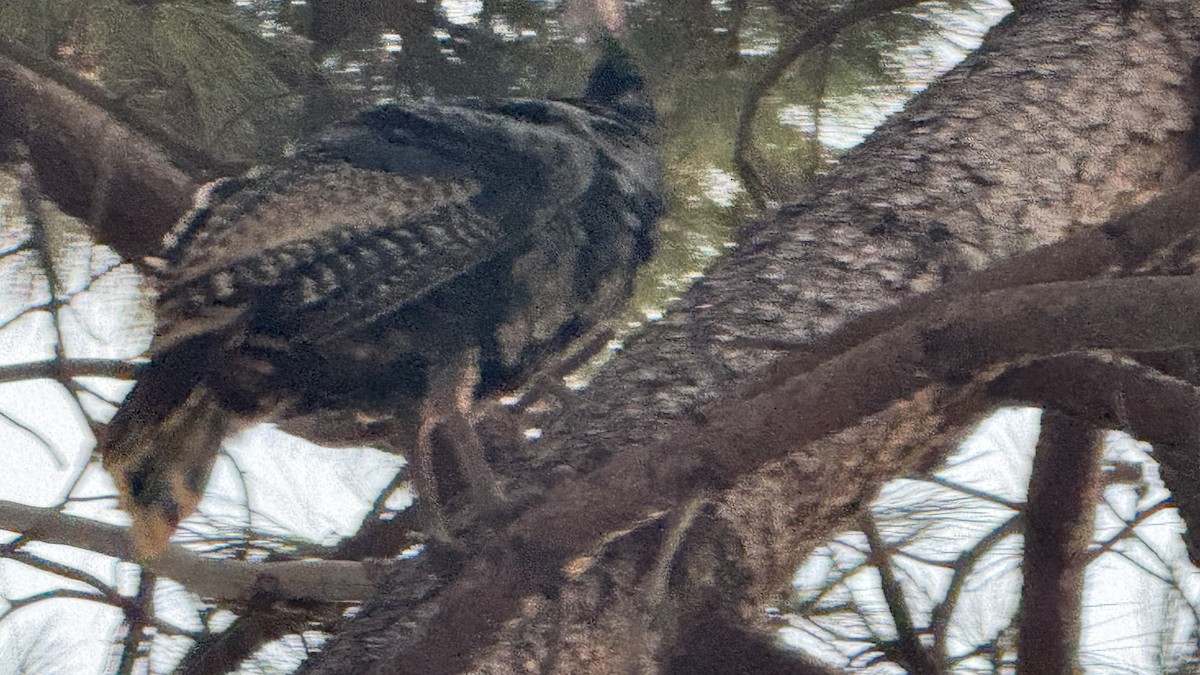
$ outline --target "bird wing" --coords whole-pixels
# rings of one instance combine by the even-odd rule
[[[502,251],[508,238],[501,223],[480,214],[471,200],[479,191],[478,183],[468,178],[433,178],[358,167],[343,161],[315,161],[303,158],[281,168],[249,175],[222,191],[229,195],[196,215],[195,231],[172,269],[159,302],[158,332],[151,352],[159,354],[196,336],[230,330],[234,334],[250,318],[279,322],[281,334],[302,334],[309,344],[331,340],[419,298]]]

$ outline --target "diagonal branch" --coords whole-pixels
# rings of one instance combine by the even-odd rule
[[[371,596],[377,571],[373,564],[347,561],[295,561],[260,563],[202,557],[178,546],[171,546],[159,556],[145,563],[154,572],[179,581],[200,596],[232,601],[242,601],[265,591],[274,599],[340,603],[361,601]],[[0,529],[22,532],[26,539],[81,548],[123,560],[135,560],[134,550],[126,528],[61,513],[54,509],[29,506],[0,500]]]
[[[237,619],[226,629],[199,639],[176,668],[177,675],[217,675],[237,671],[239,665],[262,645],[290,633],[303,632],[306,622],[303,613],[263,609],[253,611]]]
[[[164,154],[159,145],[112,116],[100,106],[27,66],[36,60],[9,39],[0,42],[0,122],[0,141],[17,140],[26,146],[41,187],[65,213],[84,219],[99,241],[109,244],[127,259],[134,260],[158,252],[162,236],[188,208],[197,183]]]
[[[974,545],[960,554],[953,564],[954,572],[944,597],[933,609],[931,620],[936,649],[942,661],[949,663],[947,632],[963,588],[981,559],[997,545],[1009,536],[1019,533],[1023,523],[1023,517],[1019,514],[1011,517],[987,534]]]
[[[785,360],[750,395],[728,397],[706,407],[693,421],[675,423],[672,440],[657,449],[627,448],[589,476],[557,485],[542,504],[528,510],[488,546],[471,567],[447,591],[425,637],[397,654],[394,661],[432,672],[454,672],[469,667],[471,653],[493,635],[488,628],[511,618],[524,597],[558,587],[563,566],[605,535],[653,512],[670,508],[705,490],[727,488],[739,477],[809,442],[852,426],[865,417],[939,382],[959,387],[977,376],[991,380],[997,365],[1030,357],[1105,348],[1160,350],[1200,343],[1200,280],[1187,277],[1146,277],[1046,284],[958,298],[943,308],[930,308],[903,324],[811,369],[805,356]],[[441,636],[452,634],[469,637],[448,643]],[[491,596],[482,606],[477,598]]]
[[[1169,498],[1161,500],[1155,504],[1137,513],[1134,518],[1126,522],[1120,530],[1088,553],[1088,563],[1114,548],[1116,544],[1132,535],[1136,528],[1153,516],[1174,506],[1173,501]]]
[[[933,675],[943,672],[935,654],[920,641],[920,630],[915,624],[901,584],[896,575],[889,546],[877,528],[873,514],[865,512],[859,517],[859,525],[867,539],[871,561],[879,573],[882,591],[892,617],[896,632],[895,651],[901,663],[909,672],[919,675]]]

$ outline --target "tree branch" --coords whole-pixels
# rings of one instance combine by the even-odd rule
[[[981,558],[1007,537],[1019,533],[1023,523],[1023,516],[1017,513],[991,531],[972,547],[962,552],[953,564],[954,572],[944,597],[933,609],[931,620],[937,654],[943,663],[950,663],[947,641],[947,632],[963,588]]]
[[[859,519],[859,525],[866,537],[870,552],[870,562],[879,572],[882,592],[892,617],[896,632],[895,649],[901,665],[916,675],[935,675],[943,672],[935,653],[920,641],[920,630],[915,624],[901,585],[896,575],[889,546],[879,531],[872,513],[864,512]]]
[[[489,628],[511,618],[522,598],[559,586],[562,566],[610,533],[655,511],[666,510],[705,490],[728,488],[737,478],[809,442],[852,426],[863,418],[931,386],[946,382],[956,389],[982,373],[985,381],[995,377],[994,366],[1018,359],[1092,349],[1168,349],[1200,344],[1200,280],[1187,277],[1144,278],[1046,284],[964,297],[943,308],[936,308],[811,369],[806,358],[784,359],[749,395],[729,397],[706,407],[694,422],[676,422],[670,441],[658,449],[628,448],[584,479],[567,481],[552,490],[543,504],[530,509],[488,545],[476,562],[447,590],[424,638],[390,660],[414,671],[455,672],[468,668],[474,640],[491,639]]]
[[[68,358],[61,360],[55,359],[0,366],[0,382],[12,382],[33,379],[54,379],[82,377],[107,377],[116,379],[135,380],[141,367],[140,364],[114,359],[90,359]]]
[[[262,645],[290,633],[303,631],[306,624],[303,614],[294,610],[290,611],[264,609],[256,610],[238,618],[225,630],[199,639],[175,669],[176,675],[223,675],[237,670],[239,665]]]
[[[549,477],[590,472],[620,449],[644,448],[640,471],[653,471],[674,459],[657,453],[658,443],[673,430],[668,420],[687,419],[702,402],[760,375],[763,364],[844,327],[853,316],[881,317],[871,312],[1005,258],[1103,223],[1112,214],[1180,181],[1188,171],[1181,138],[1192,129],[1190,62],[1154,46],[1163,31],[1176,34],[1170,16],[1176,5],[1149,7],[1119,29],[1122,42],[1111,49],[1081,51],[1085,35],[1116,30],[1112,3],[1058,2],[1052,16],[1018,17],[989,33],[984,51],[943,78],[841,161],[805,201],[750,226],[737,250],[690,291],[673,314],[633,342],[546,433],[518,483],[540,493]],[[724,573],[753,585],[713,589],[750,618],[787,566],[869,500],[879,482],[941,457],[918,448],[822,443],[798,453],[791,472],[768,468],[747,479],[742,503],[720,507],[741,511],[754,533],[729,528],[730,548],[755,546]],[[383,627],[387,613],[368,606],[345,634],[327,645],[329,672],[345,672],[364,636],[406,643],[431,634]],[[1113,274],[1121,265],[1096,262],[1136,255],[1134,248],[1105,241],[1106,232],[1091,240],[1102,254],[1093,261],[1080,249],[1043,252],[1067,254],[1062,260],[1044,256],[1032,279],[1090,270],[1077,278]],[[939,414],[946,397],[922,396],[929,404],[911,406],[912,415],[880,415],[897,430],[923,426],[934,431],[972,423],[989,405],[984,394],[972,399],[966,387],[958,421]],[[1120,99],[1097,96],[1097,75],[1108,72],[1132,72],[1131,57],[1143,63],[1150,52],[1170,67]],[[785,534],[763,522],[764,503],[752,498],[791,487],[789,505],[770,515],[790,525]],[[545,640],[549,634],[514,628],[487,663],[508,663],[517,639]],[[863,333],[844,332],[825,343],[829,359],[866,340]],[[1029,144],[1031,121],[1053,118],[1053,144]],[[634,589],[618,584],[603,610],[619,617]],[[1018,83],[1031,71],[1043,73],[1044,95],[1033,100]],[[584,520],[547,523],[546,532],[556,540]],[[603,630],[580,620],[568,637],[577,642]],[[1060,161],[1074,147],[1089,158],[1087,170]],[[1154,138],[1147,144],[1146,119],[1165,119]],[[1167,214],[1189,229],[1195,209]],[[556,607],[588,596],[582,591],[542,605]],[[701,588],[710,566],[700,565],[694,587]],[[876,336],[915,316],[900,314]],[[998,282],[1009,288],[1026,282],[1016,277]],[[1097,117],[1116,120],[1117,125],[1095,126]]]
[[[375,564],[346,561],[294,561],[267,563],[253,563],[235,560],[204,558],[177,546],[170,546],[163,554],[143,564],[158,574],[178,580],[198,595],[226,601],[244,601],[257,594],[266,593],[276,600],[304,600],[316,602],[359,602],[371,596],[377,571]],[[61,513],[55,509],[29,506],[0,500],[0,528],[24,533],[27,539],[76,547],[124,560],[135,560],[134,549],[126,528]]]
[[[1115,534],[1111,536],[1097,547],[1089,550],[1087,558],[1089,563],[1114,548],[1117,543],[1129,537],[1143,523],[1151,517],[1174,506],[1174,502],[1170,498],[1164,499],[1149,507],[1138,512],[1134,518],[1130,520]]]
[[[1072,416],[1054,407],[1047,407],[1042,414],[1041,431],[1031,473],[1028,503],[1025,514],[1025,551],[1023,561],[1023,586],[1019,623],[1018,654],[1019,672],[1023,674],[1065,674],[1081,672],[1078,653],[1081,625],[1084,576],[1094,527],[1095,510],[1102,486],[1100,465],[1103,455],[1103,433],[1094,420]]]
[[[1137,437],[1153,444],[1162,477],[1187,528],[1186,541],[1193,564],[1200,564],[1200,474],[1197,468],[1197,450],[1200,446],[1200,392],[1190,384],[1128,359],[1108,354],[1082,354],[1035,361],[1011,370],[991,384],[993,395],[1015,401],[1043,403],[1072,414],[1087,415],[1108,428],[1127,429]]]
[[[75,92],[15,61],[11,55],[20,51],[19,46],[6,40],[0,53],[0,124],[0,141],[20,141],[27,149],[41,188],[66,213],[84,220],[99,242],[109,244],[125,258],[134,261],[159,251],[162,237],[187,209],[197,186],[196,181],[177,168],[158,145]]]

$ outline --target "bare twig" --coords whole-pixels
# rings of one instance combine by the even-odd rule
[[[859,526],[866,537],[870,551],[871,562],[878,571],[881,583],[881,589],[891,614],[896,632],[894,646],[901,665],[909,672],[921,675],[942,673],[942,669],[934,653],[920,641],[921,631],[915,624],[901,584],[893,567],[890,547],[879,532],[873,514],[866,510],[859,519]]]
[[[179,581],[200,596],[236,601],[247,597],[261,588],[271,588],[275,597],[304,599],[316,602],[360,602],[372,594],[378,569],[371,564],[346,561],[297,561],[258,563],[202,557],[178,546],[170,546],[164,553],[145,564],[156,573]],[[0,500],[0,528],[24,533],[26,539],[77,547],[125,560],[135,559],[132,543],[125,528],[60,513],[54,509],[30,506]]]
[[[1110,550],[1119,542],[1131,535],[1138,526],[1151,517],[1160,512],[1174,507],[1174,502],[1171,498],[1167,498],[1137,513],[1134,518],[1125,523],[1121,530],[1101,544],[1088,552],[1088,563]]]
[[[46,600],[62,599],[83,600],[102,603],[123,609],[125,599],[119,596],[115,598],[102,594],[84,590],[68,589],[54,589],[44,592],[19,598],[6,598],[5,602],[9,605],[0,615],[1,620],[24,608]],[[157,619],[151,619],[150,623],[157,632],[166,635],[196,639],[200,636],[194,632],[185,630]]]
[[[923,476],[919,480],[926,481],[957,492],[1014,510],[1020,510],[1025,505],[1002,499],[989,492],[964,485],[958,483],[935,475]]]
[[[0,418],[33,438],[47,453],[52,459],[58,469],[66,468],[67,460],[52,442],[35,429],[12,416],[0,410]]]
[[[936,651],[943,663],[949,663],[947,642],[946,638],[951,619],[966,582],[982,558],[1004,539],[1019,532],[1023,523],[1023,516],[1017,513],[984,536],[974,545],[960,554],[953,564],[954,572],[944,597],[933,609],[931,621]]]
[[[859,0],[830,15],[818,24],[801,35],[787,48],[776,53],[761,76],[747,89],[739,115],[733,161],[745,188],[760,210],[766,205],[763,181],[754,167],[751,153],[753,138],[753,125],[758,113],[761,101],[787,73],[797,60],[815,48],[828,46],[845,30],[859,23],[919,4],[919,0]]]

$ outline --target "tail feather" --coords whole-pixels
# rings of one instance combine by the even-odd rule
[[[230,414],[206,385],[196,382],[177,405],[162,405],[163,386],[155,380],[173,375],[152,369],[133,390],[112,421],[102,443],[105,469],[114,477],[122,509],[129,513],[133,521],[132,535],[138,556],[145,559],[154,557],[165,547],[179,522],[195,510],[230,422]]]

